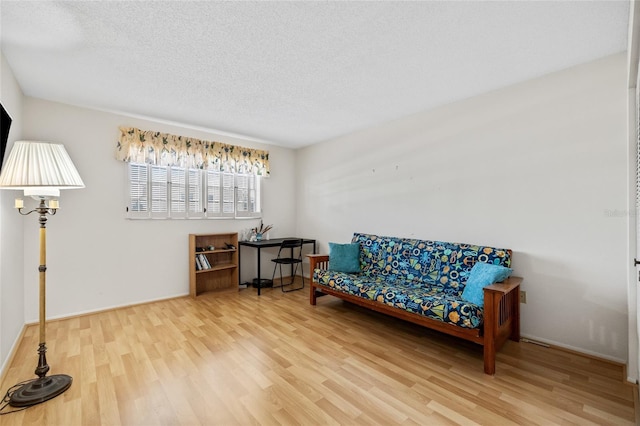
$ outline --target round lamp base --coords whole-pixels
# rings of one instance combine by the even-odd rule
[[[72,381],[72,377],[64,374],[58,374],[39,378],[20,387],[11,395],[9,405],[16,407],[28,407],[51,399],[65,392],[71,385]]]

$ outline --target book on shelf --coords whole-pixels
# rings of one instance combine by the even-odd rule
[[[209,262],[207,257],[203,254],[198,254],[197,257],[198,257],[203,270],[211,269],[211,265]]]
[[[202,265],[200,264],[200,260],[198,255],[197,254],[195,258],[196,264],[196,270],[202,270]]]

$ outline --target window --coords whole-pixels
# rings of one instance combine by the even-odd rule
[[[147,215],[149,211],[148,196],[148,167],[144,164],[129,163],[129,202],[128,213],[130,217],[143,217]]]
[[[206,174],[206,180],[207,182],[206,187],[207,213],[212,216],[218,215],[222,213],[221,206],[221,196],[222,192],[221,185],[221,172],[207,171]]]
[[[202,171],[198,169],[187,169],[188,177],[188,197],[187,214],[190,216],[195,216],[204,217],[204,208],[202,204]]]
[[[171,167],[169,168],[170,174],[170,179],[168,179],[168,184],[170,189],[171,211],[172,217],[185,217],[187,209],[186,196],[187,189],[186,176],[185,177],[186,172],[185,168]]]
[[[151,214],[152,217],[163,217],[168,210],[168,190],[167,186],[168,178],[168,171],[166,167],[156,166],[150,166],[151,172],[151,200],[150,198]]]
[[[252,174],[242,174],[167,166],[161,166],[137,163],[128,163],[128,190],[129,204],[127,208],[127,218],[255,218],[261,216],[260,177]]]
[[[233,180],[234,175],[230,173],[221,173],[222,183],[221,181],[222,205],[222,215],[233,215],[235,209],[234,178]]]
[[[257,178],[255,175],[247,174],[237,174],[236,177],[237,199],[236,216],[241,217],[258,217],[261,209],[260,206],[260,202],[259,191],[256,185]]]

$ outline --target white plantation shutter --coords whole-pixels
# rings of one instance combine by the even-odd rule
[[[141,217],[148,216],[149,212],[148,197],[148,169],[147,164],[129,163],[129,203],[127,210],[130,217]]]
[[[186,202],[187,185],[186,178],[186,171],[184,168],[172,167],[170,169],[170,179],[169,177],[170,193],[171,217],[186,217],[186,213],[187,209]]]
[[[246,216],[249,211],[249,184],[247,175],[236,175],[236,187],[237,189],[236,194],[237,200],[236,207],[236,211],[238,216]]]
[[[128,167],[128,188],[129,202],[127,208],[127,218],[214,218],[259,217],[261,213],[260,200],[260,178],[255,175],[192,169],[170,166],[161,166],[129,162]]]
[[[207,206],[206,217],[216,218],[231,217],[235,217],[234,174],[231,173],[211,171],[207,171],[205,176],[206,178],[206,190]]]
[[[222,195],[221,188],[221,172],[207,171],[206,176],[207,185],[206,187],[207,209],[207,216],[212,217],[218,216],[222,213],[221,206]]]
[[[232,216],[235,212],[235,205],[234,174],[222,172],[222,216]]]
[[[260,188],[261,180],[260,176],[254,175],[249,175],[249,210],[253,217],[261,217],[261,199]]]
[[[169,212],[168,209],[168,168],[163,166],[151,166],[151,217],[168,217]]]
[[[237,198],[236,207],[236,217],[260,217],[259,198],[257,188],[259,180],[255,175],[249,174],[236,174],[236,194]]]
[[[202,201],[202,171],[198,169],[188,169],[188,200],[187,211],[189,217],[204,217],[204,209]]]

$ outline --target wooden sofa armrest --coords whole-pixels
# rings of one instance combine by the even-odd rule
[[[308,254],[307,256],[310,262],[310,305],[316,305],[316,298],[325,294],[315,289],[317,285],[314,281],[314,273],[315,269],[328,270],[329,264],[329,255],[317,254]]]
[[[512,291],[516,288],[519,287],[522,282],[523,278],[519,277],[512,276],[501,282],[492,284],[484,288],[485,291],[494,292],[500,292],[498,293],[506,294]]]
[[[323,254],[308,254],[307,256],[310,261],[310,273],[312,277],[314,269],[322,269],[326,270],[328,267],[329,255]]]
[[[520,285],[522,281],[522,277],[510,277],[504,281],[484,287],[484,325],[483,329],[484,337],[484,367],[485,373],[491,375],[495,373],[495,355],[497,351],[507,339],[520,341]]]

